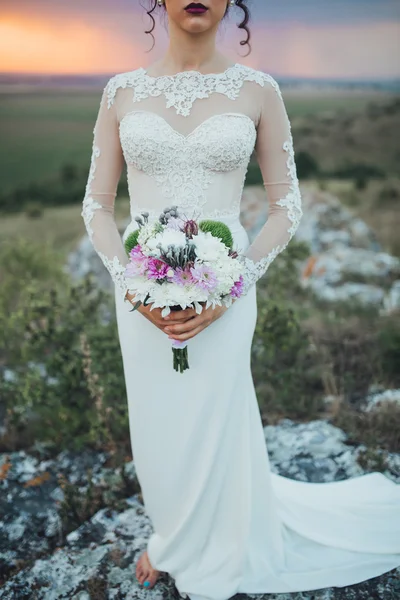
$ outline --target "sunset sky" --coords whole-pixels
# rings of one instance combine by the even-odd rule
[[[241,16],[241,11],[235,8],[231,17],[222,25],[218,40],[220,49],[234,60],[283,76],[359,79],[400,77],[400,0],[249,0],[252,14],[253,53],[245,59],[240,56],[239,38],[235,24]],[[141,6],[147,0],[0,0],[0,72],[47,73],[116,73],[147,65],[160,57],[167,47],[166,27],[157,18],[156,45],[151,53],[144,52],[150,47],[151,39],[143,33],[149,23]]]

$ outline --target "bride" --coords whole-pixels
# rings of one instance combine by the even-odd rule
[[[292,238],[303,215],[289,122],[278,83],[268,74],[237,63],[233,64],[216,50],[216,35],[221,21],[235,8],[244,12],[240,27],[250,40],[246,0],[210,0],[189,4],[187,0],[151,0],[147,13],[152,18],[159,11],[168,15],[170,42],[164,58],[148,67],[113,75],[105,86],[94,130],[92,157],[82,214],[91,241],[115,282],[117,318],[127,391],[132,451],[146,509],[155,530],[136,566],[137,581],[152,589],[161,571],[170,573],[181,596],[196,600],[226,600],[238,592],[257,593],[291,592],[354,584],[379,575],[400,565],[400,488],[379,472],[337,482],[317,484],[291,480],[271,473],[250,367],[250,351],[257,315],[255,283]],[[141,306],[138,311],[130,312],[135,301],[124,274],[128,259],[122,242],[138,225],[134,217],[146,210],[152,220],[173,204],[188,218],[219,219],[229,225],[246,271],[245,293],[229,307],[204,308],[200,316],[191,308],[162,317],[161,310]],[[269,219],[251,245],[239,218],[244,180],[253,149],[257,154],[269,202]],[[121,240],[113,216],[116,188],[125,163],[127,170],[132,220]],[[171,368],[171,340],[189,340],[190,369],[181,375]]]

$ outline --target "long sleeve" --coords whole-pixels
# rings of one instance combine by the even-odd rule
[[[262,174],[269,203],[268,218],[263,227],[245,253],[243,259],[246,271],[245,276],[245,287],[246,291],[266,272],[269,266],[279,253],[285,249],[298,227],[302,216],[301,197],[295,164],[293,142],[290,123],[278,84],[272,77],[268,76],[263,89],[263,100],[257,132],[256,153]]]
[[[93,142],[90,169],[83,204],[82,215],[90,239],[96,251],[109,271],[114,282],[120,292],[124,297],[128,288],[124,273],[128,260],[114,217],[114,207],[117,187],[122,171],[124,160],[119,138],[117,118],[115,104],[108,105],[107,96],[107,91],[111,79],[104,88],[96,121],[93,132]]]

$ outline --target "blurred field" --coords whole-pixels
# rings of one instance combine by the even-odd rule
[[[79,241],[86,233],[81,215],[81,206],[74,204],[69,206],[47,208],[42,215],[36,218],[30,218],[25,211],[14,215],[3,215],[0,220],[0,241],[5,242],[20,237],[30,242],[36,243],[40,241],[47,243],[55,249],[66,255],[75,248]],[[129,216],[129,198],[118,198],[116,202],[115,213],[117,221],[121,221]]]
[[[102,90],[56,90],[15,93],[0,92],[0,136],[3,142],[0,146],[0,192],[8,191],[16,186],[52,178],[64,163],[72,163],[84,169],[89,163],[93,128]],[[384,92],[364,91],[286,90],[284,94],[290,118],[310,116],[340,111],[356,113],[361,110],[371,101],[378,102],[387,100],[390,96]]]

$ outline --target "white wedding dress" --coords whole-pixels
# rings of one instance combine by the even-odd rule
[[[237,63],[221,73],[205,75],[193,70],[163,77],[151,77],[144,68],[113,76],[105,87],[94,131],[93,153],[82,213],[90,238],[116,284],[116,308],[127,389],[132,450],[146,509],[155,529],[147,545],[152,566],[171,575],[181,595],[192,600],[226,600],[238,592],[258,593],[302,591],[353,584],[379,575],[400,565],[400,487],[379,472],[339,482],[318,484],[295,481],[271,473],[250,367],[250,351],[257,315],[255,283],[294,235],[302,214],[290,126],[278,84],[271,76]],[[155,220],[165,207],[175,205],[189,218],[221,219],[229,225],[246,267],[245,293],[223,315],[188,343],[190,369],[182,374],[173,370],[171,344],[167,336],[123,300],[128,286],[123,272],[128,260],[113,217],[115,192],[125,162],[127,166],[132,219],[123,239],[138,226],[133,217],[146,210]],[[268,221],[252,244],[239,220],[241,196],[248,164],[254,148],[259,161],[270,206]]]

